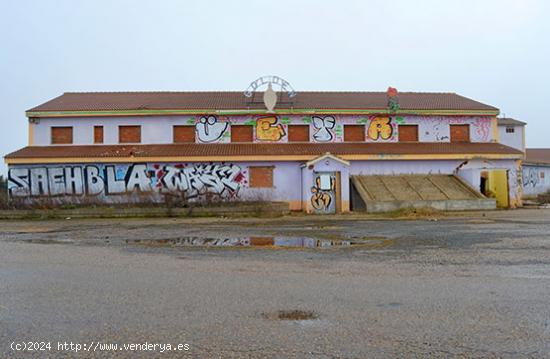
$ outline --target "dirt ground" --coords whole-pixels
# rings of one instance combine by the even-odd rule
[[[550,209],[460,213],[444,217],[433,215],[412,220],[348,216],[295,216],[272,219],[232,219],[222,218],[188,219],[113,219],[30,221],[0,221],[0,357],[94,357],[353,358],[418,357],[550,358]],[[189,350],[165,352],[136,350],[98,351],[96,343],[147,343],[189,344]],[[313,240],[330,246],[311,248],[281,248],[273,246],[219,246],[223,244],[307,243]],[[50,342],[53,349],[38,352],[12,351],[13,342]],[[58,342],[88,343],[88,349],[77,352],[59,350]],[[208,247],[186,246],[190,243],[207,243]],[[355,243],[348,246],[334,246],[339,243]]]

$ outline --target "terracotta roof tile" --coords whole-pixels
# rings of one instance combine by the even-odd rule
[[[435,154],[489,154],[522,155],[522,152],[498,143],[339,143],[325,144],[303,143],[271,144],[244,144],[232,143],[230,144],[174,144],[152,145],[98,145],[76,146],[34,146],[26,147],[5,156],[8,160],[30,158],[89,158],[144,157],[181,157],[182,161],[187,157],[207,157],[218,156],[222,157],[241,156],[264,156],[267,161],[273,156],[309,155],[316,156],[329,152],[335,155],[359,155],[363,154],[380,155]]]
[[[66,93],[27,111],[34,112],[63,111],[111,111],[134,110],[189,110],[200,109],[215,110],[264,109],[261,93],[254,94],[254,104],[240,92],[226,92],[98,92]],[[313,92],[306,91],[298,93],[291,104],[286,94],[283,94],[276,108],[313,109],[386,109],[388,100],[386,92]],[[497,111],[497,108],[470,99],[453,93],[427,93],[401,92],[398,97],[401,110],[482,110]]]
[[[514,126],[525,126],[526,124],[527,123],[511,118],[498,118],[498,125],[501,126],[511,125]]]
[[[541,164],[550,164],[550,148],[540,148],[536,149],[526,149],[526,158],[524,162],[526,163]]]

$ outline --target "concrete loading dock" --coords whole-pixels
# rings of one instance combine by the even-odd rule
[[[409,175],[387,176],[369,175],[371,176],[350,176],[351,182],[351,200],[352,210],[359,211],[366,211],[370,213],[393,211],[403,208],[412,208],[429,207],[440,210],[469,210],[496,209],[496,200],[487,198],[469,186],[457,176],[451,175]]]

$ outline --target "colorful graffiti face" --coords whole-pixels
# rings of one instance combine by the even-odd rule
[[[222,137],[226,131],[229,125],[227,122],[221,122],[214,116],[202,116],[198,122],[195,126],[195,128],[197,135],[198,141],[204,143],[210,143],[219,141]]]
[[[278,118],[275,116],[266,117],[258,118],[256,122],[256,139],[259,141],[278,141],[287,134],[286,133],[282,124],[278,123]]]
[[[237,196],[242,184],[245,180],[243,172],[239,166],[232,164],[199,164],[187,166],[183,165],[164,165],[133,164],[129,165],[78,165],[10,168],[8,175],[10,195],[14,197],[63,196],[85,195],[92,196],[106,196],[126,194],[135,192],[146,193],[164,192],[171,193],[180,193],[187,198],[194,198],[208,194],[217,196],[221,198],[231,198]]]
[[[370,122],[368,130],[368,136],[370,139],[375,141],[380,139],[387,140],[391,138],[393,133],[393,128],[391,122],[391,118],[387,117],[374,117]]]
[[[327,116],[323,118],[316,116],[312,116],[313,127],[318,130],[313,134],[313,138],[318,142],[330,142],[334,140],[334,135],[333,130],[336,124],[336,120],[331,116]]]

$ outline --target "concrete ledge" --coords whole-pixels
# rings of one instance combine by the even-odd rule
[[[407,208],[431,208],[442,211],[453,211],[476,210],[491,210],[496,209],[496,199],[471,199],[469,200],[445,200],[423,201],[366,201],[366,213],[378,213],[389,212]]]
[[[24,209],[0,210],[0,219],[53,219],[76,218],[121,218],[144,217],[218,217],[222,216],[231,217],[275,217],[282,216],[290,212],[288,203],[284,202],[260,202],[256,203],[228,203],[224,205],[201,206],[184,208],[140,207],[122,207],[118,206],[106,207],[101,206],[95,207],[85,207],[69,209]]]

